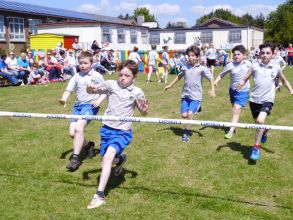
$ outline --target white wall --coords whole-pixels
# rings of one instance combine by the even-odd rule
[[[217,48],[231,48],[231,49],[235,46],[241,44],[248,49],[252,46],[258,47],[263,41],[263,32],[254,29],[243,27],[245,28],[221,29],[209,29],[211,30],[208,30],[213,32],[213,43],[216,49]],[[164,44],[164,38],[166,41],[169,37],[173,39],[168,42],[169,49],[175,50],[178,49],[185,49],[189,46],[194,44],[195,42],[195,38],[200,37],[202,31],[200,30],[185,30],[186,34],[186,44],[174,44],[174,35],[175,31],[171,30],[165,30],[167,29],[160,31],[155,31],[160,33],[160,45],[157,45],[157,49],[161,49]],[[241,32],[241,41],[239,42],[233,43],[229,43],[229,32],[232,30],[240,30]]]

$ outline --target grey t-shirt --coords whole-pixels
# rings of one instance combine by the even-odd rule
[[[236,89],[236,87],[240,81],[244,79],[248,72],[251,66],[252,65],[250,61],[246,60],[245,60],[240,63],[232,62],[227,64],[224,69],[220,74],[221,78],[223,78],[226,74],[230,73],[230,88],[234,90]],[[250,88],[250,84],[248,80],[246,83],[240,91],[248,91]]]
[[[178,76],[180,78],[185,77],[185,80],[182,92],[182,98],[189,98],[187,99],[202,101],[202,78],[204,77],[208,79],[209,81],[213,80],[213,77],[210,71],[205,67],[199,64],[193,67],[189,64],[181,68],[182,73],[181,71]]]
[[[71,78],[67,86],[66,91],[73,93],[72,92],[76,91],[77,96],[76,103],[84,104],[88,104],[92,102],[90,101],[96,100],[99,98],[99,94],[91,94],[87,93],[86,89],[88,84],[96,84],[100,83],[104,81],[103,76],[99,73],[93,70],[92,70],[88,73],[82,73],[84,72],[77,73]]]
[[[274,59],[277,64],[281,66],[279,67],[282,67],[286,65],[286,63],[284,59],[280,56],[275,56]]]
[[[107,80],[97,85],[97,93],[106,94],[108,99],[108,104],[107,108],[104,113],[104,116],[127,117],[132,117],[133,115],[136,104],[136,100],[145,99],[143,91],[139,88],[133,85],[133,84],[127,88],[123,88],[119,86],[119,81]],[[115,129],[127,130],[131,129],[132,122],[108,121],[103,121],[103,124]]]
[[[250,101],[255,103],[262,104],[266,102],[269,102],[274,103],[275,93],[275,79],[281,72],[280,66],[276,64],[274,60],[272,60],[266,65],[260,62],[253,63],[252,68],[252,74],[254,82],[254,84],[251,92]]]

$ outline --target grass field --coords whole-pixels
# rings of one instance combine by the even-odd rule
[[[97,188],[97,181],[101,172],[98,155],[90,160],[84,160],[80,169],[73,173],[67,172],[65,167],[72,152],[72,142],[68,134],[69,122],[65,120],[28,118],[0,118],[0,219],[153,219],[293,219],[293,133],[285,131],[270,131],[268,141],[262,148],[260,161],[253,165],[248,162],[250,147],[254,142],[254,130],[239,129],[231,141],[224,140],[225,129],[207,127],[193,126],[193,134],[189,143],[185,144],[181,142],[182,126],[155,124],[133,124],[134,137],[132,142],[126,150],[128,157],[123,177],[111,177],[108,187],[106,205],[94,210],[87,210],[86,208]],[[45,86],[8,87],[0,88],[0,111],[30,112],[39,113],[63,113],[70,114],[75,96],[71,97],[70,102],[65,110],[57,102],[68,83]],[[143,89],[150,102],[150,109],[148,117],[180,118],[180,97],[182,86],[182,81],[167,93],[163,91],[165,84],[145,83],[145,75],[140,74],[136,84]],[[203,120],[231,121],[231,108],[228,95],[229,76],[219,83],[216,99],[208,97],[209,82],[204,79],[204,99],[202,103],[202,112],[194,119]],[[272,114],[267,120],[267,124],[293,126],[293,97],[283,88],[277,95]],[[86,136],[99,146],[99,134],[100,122],[92,122],[86,130]],[[241,122],[253,123],[248,107],[241,115]],[[293,69],[286,68],[285,75],[293,84]],[[103,104],[100,114],[104,112],[105,104]],[[112,76],[105,79],[113,79],[118,76]]]

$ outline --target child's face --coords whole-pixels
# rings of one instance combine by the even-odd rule
[[[237,50],[236,49],[233,53],[233,59],[238,63],[240,63],[244,58],[244,54]]]
[[[89,58],[80,58],[79,61],[79,66],[82,72],[88,73],[91,69],[92,63]]]
[[[198,59],[198,58],[194,53],[190,51],[187,55],[188,57],[189,62],[193,65],[197,63]]]
[[[125,67],[120,71],[119,76],[119,82],[122,87],[125,88],[131,85],[134,81],[136,77],[131,73],[133,72],[126,67]]]
[[[262,48],[260,52],[260,56],[261,56],[262,63],[267,64],[269,63],[272,58],[273,54],[272,49],[269,47],[265,47],[267,48]]]

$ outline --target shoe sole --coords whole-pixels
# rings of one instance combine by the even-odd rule
[[[114,174],[116,176],[120,176],[122,174],[123,168],[123,167],[127,161],[127,157],[125,157],[125,161],[123,161],[123,163],[118,167],[120,168],[116,170],[116,169],[115,167]]]

